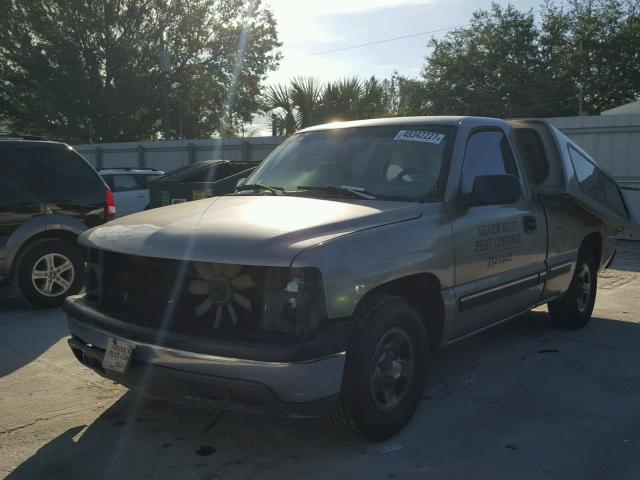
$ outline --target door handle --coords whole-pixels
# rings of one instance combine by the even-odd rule
[[[533,232],[537,227],[537,221],[535,217],[530,215],[528,215],[523,217],[523,227],[525,232],[528,233]]]

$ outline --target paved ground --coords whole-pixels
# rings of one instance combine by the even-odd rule
[[[544,309],[437,353],[432,358],[430,381],[421,407],[412,423],[398,436],[382,444],[372,444],[338,432],[322,419],[301,421],[209,411],[145,401],[81,367],[67,348],[64,316],[59,311],[36,312],[6,299],[0,310],[0,474],[10,479],[171,478],[310,478],[551,479],[640,479],[640,371],[638,367],[640,336],[640,246],[624,241],[613,269],[603,273],[594,320],[581,331],[558,331],[549,327]]]

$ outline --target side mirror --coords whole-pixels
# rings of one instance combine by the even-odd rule
[[[244,178],[239,178],[236,183],[236,188],[240,187],[241,186],[245,183],[246,179],[246,177],[242,177]]]
[[[516,176],[509,174],[502,174],[498,175],[483,175],[477,176],[474,180],[472,193],[462,194],[461,199],[461,204],[465,206],[498,205],[509,204],[516,202],[523,198],[523,193],[520,182]]]

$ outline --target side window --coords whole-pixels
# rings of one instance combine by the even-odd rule
[[[141,188],[136,180],[133,175],[127,174],[116,174],[111,177],[113,178],[114,192],[119,192],[137,190]]]
[[[467,146],[463,165],[461,186],[463,194],[472,192],[474,180],[477,176],[486,175],[507,174],[518,175],[513,154],[509,143],[504,134],[500,131],[480,131],[472,135],[469,140]]]
[[[22,183],[13,163],[0,155],[0,196],[2,197],[14,195],[22,190]]]
[[[604,175],[601,174],[601,179],[607,204],[610,208],[623,217],[628,218],[629,216],[622,194],[618,186],[615,182]]]
[[[515,130],[516,138],[520,154],[529,170],[530,178],[536,185],[540,185],[548,178],[550,171],[549,163],[540,134],[536,130],[529,128],[520,128]]]
[[[20,167],[33,176],[35,171],[38,174],[33,177],[39,189],[45,192],[76,190],[85,190],[89,191],[101,185],[100,177],[97,173],[85,160],[72,150],[61,148],[22,148],[18,150],[20,159]]]
[[[604,204],[605,202],[604,193],[596,165],[572,147],[569,147],[569,153],[576,175],[577,179],[582,190]]]

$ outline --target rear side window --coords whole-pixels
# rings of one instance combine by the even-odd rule
[[[582,190],[604,204],[605,200],[604,193],[596,165],[579,152],[572,147],[569,147],[569,152],[571,160],[573,164],[577,179]]]
[[[510,145],[503,132],[499,131],[482,131],[472,134],[468,142],[465,154],[462,175],[462,193],[471,193],[476,176],[487,175],[508,174],[517,175],[517,171],[513,154]]]
[[[601,175],[601,179],[607,204],[610,208],[623,217],[628,217],[629,215],[619,187],[615,182],[604,175]]]
[[[65,148],[19,148],[20,168],[30,175],[42,191],[65,190],[75,189],[85,191],[102,186],[99,175],[85,160],[72,150]]]
[[[141,188],[139,184],[134,175],[126,174],[118,174],[112,175],[113,191],[115,192],[119,192],[137,190]]]
[[[0,155],[0,198],[5,198],[8,196],[15,195],[23,189],[23,184],[13,162]]]
[[[601,203],[607,206],[620,216],[628,218],[629,214],[621,191],[618,185],[611,179],[606,176],[594,163],[571,146],[569,146],[569,154],[581,189],[596,199]]]
[[[19,204],[35,196],[30,187],[25,176],[21,174],[14,161],[0,154],[0,208],[6,207]]]
[[[550,170],[549,163],[542,140],[539,134],[536,130],[528,128],[520,128],[515,130],[518,146],[521,156],[524,160],[534,184],[540,185],[548,178]]]

